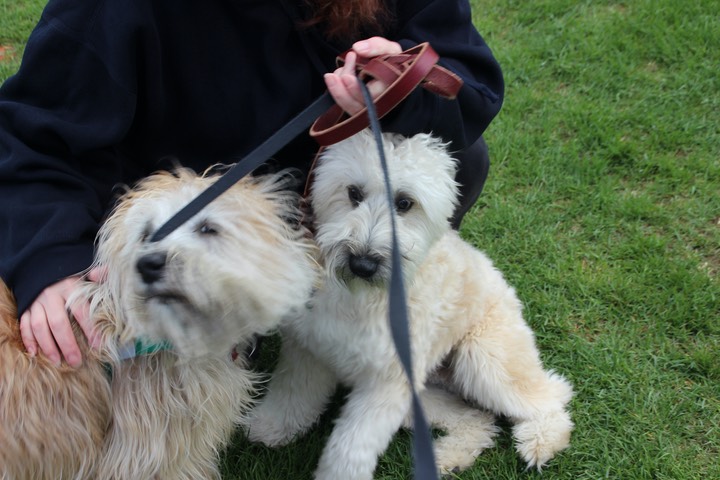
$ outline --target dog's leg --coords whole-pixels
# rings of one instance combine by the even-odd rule
[[[533,333],[522,318],[520,303],[509,287],[504,296],[496,299],[496,303],[485,312],[487,317],[480,326],[468,333],[455,348],[452,367],[454,380],[463,395],[501,414],[508,415],[515,424],[513,431],[517,450],[530,467],[540,467],[568,445],[573,424],[565,407],[572,397],[572,387],[562,376],[544,370],[536,347]]]
[[[323,452],[314,479],[319,480],[371,480],[379,456],[385,451],[393,436],[399,429],[410,407],[410,392],[407,383],[373,377],[363,384],[355,385],[352,390]]]
[[[441,388],[434,386],[430,386],[420,393],[420,397],[424,412],[430,425],[443,431],[444,435],[434,441],[434,446],[437,465],[441,475],[464,470],[473,465],[476,457],[485,449],[494,446],[493,438],[498,430],[494,425],[494,418],[492,414],[469,405],[457,396]],[[412,428],[412,416],[410,411],[403,424],[407,428]]]
[[[248,437],[252,441],[261,442],[269,446],[280,446],[288,443],[311,427],[322,413],[337,384],[335,375],[310,352],[303,348],[289,336],[283,338],[278,363],[268,386],[268,392],[260,404],[250,412]]]

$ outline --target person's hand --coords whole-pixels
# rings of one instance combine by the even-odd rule
[[[402,52],[402,47],[397,43],[381,37],[373,37],[353,44],[352,49],[346,56],[344,65],[331,73],[325,74],[324,79],[329,92],[337,104],[349,115],[353,115],[363,109],[365,105],[361,89],[358,85],[355,71],[357,54],[366,57],[373,57],[383,55],[394,55]],[[374,99],[390,86],[379,80],[371,80],[367,85],[371,95]]]
[[[82,281],[82,277],[78,275],[69,277],[46,288],[23,314],[20,319],[20,331],[23,342],[29,354],[34,357],[40,349],[48,359],[56,365],[60,365],[62,358],[72,367],[79,367],[82,363],[82,356],[73,332],[66,305],[66,301]],[[97,346],[99,339],[93,328],[94,324],[90,318],[88,301],[74,303],[71,312],[80,326],[91,346]],[[87,274],[86,278],[91,281],[101,281],[102,273],[95,268]]]

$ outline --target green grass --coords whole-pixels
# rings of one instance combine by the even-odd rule
[[[41,0],[0,0],[0,47],[11,48],[10,60],[0,61],[0,80],[4,79],[18,69],[26,40],[32,29],[37,22],[41,10],[47,1]]]
[[[514,452],[507,424],[493,448],[483,452],[472,469],[456,476],[460,479],[703,479],[720,478],[720,169],[720,0],[681,2],[666,0],[593,1],[539,0],[533,2],[473,0],[475,21],[504,68],[508,90],[505,106],[486,134],[494,162],[484,194],[462,227],[464,237],[490,254],[526,303],[526,318],[535,330],[546,365],[569,377],[577,390],[570,407],[576,424],[571,448],[558,455],[541,473],[526,470]],[[222,458],[227,479],[309,479],[338,407],[334,408],[310,435],[286,448],[274,450],[246,443],[239,434]],[[0,5],[0,42],[22,47],[43,2],[1,0]],[[401,432],[379,464],[377,479],[409,479],[409,434]],[[18,64],[0,65],[0,72],[5,78]],[[267,348],[263,362],[271,364],[273,348]]]

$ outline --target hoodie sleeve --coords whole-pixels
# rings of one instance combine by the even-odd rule
[[[486,43],[473,25],[470,7],[468,0],[416,0],[397,2],[398,26],[392,38],[400,43],[404,50],[427,41],[440,56],[439,64],[459,75],[465,82],[456,100],[444,99],[423,89],[417,89],[395,110],[383,120],[383,129],[407,135],[419,132],[433,133],[451,142],[453,149],[461,149],[474,143],[482,134],[501,108],[504,92],[504,82],[500,67]]]
[[[109,145],[117,145],[132,123],[135,101],[134,87],[123,79],[134,78],[132,50],[107,52],[117,45],[132,44],[117,30],[123,19],[109,19],[104,14],[102,1],[86,0],[79,2],[51,0],[28,41],[19,71],[0,87],[0,275],[16,296],[19,312],[23,312],[46,286],[86,268],[92,262],[94,237],[109,202],[113,185],[122,180],[122,157]],[[114,63],[109,65],[103,58],[112,58]]]

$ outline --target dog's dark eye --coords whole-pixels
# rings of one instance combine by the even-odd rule
[[[405,213],[409,211],[413,207],[414,203],[410,198],[404,197],[398,197],[395,202],[396,209],[398,213]]]
[[[354,206],[358,206],[362,202],[364,198],[363,193],[357,186],[348,186],[348,197],[351,202]]]
[[[140,234],[140,239],[139,239],[141,243],[145,243],[147,241],[151,234],[153,230],[152,231],[152,227],[149,223],[148,225],[146,225],[142,232]]]
[[[203,235],[216,235],[219,233],[217,229],[208,223],[207,222],[203,222],[198,228],[198,232]]]

